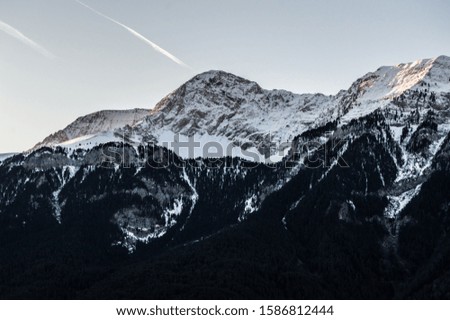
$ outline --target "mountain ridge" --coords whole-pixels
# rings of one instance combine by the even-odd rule
[[[208,72],[182,86],[161,103],[159,110],[130,125],[111,131],[87,135],[10,157],[0,163],[0,267],[1,297],[106,298],[236,298],[335,299],[448,298],[450,278],[450,194],[450,91],[447,87],[447,57],[382,69],[357,80],[349,89],[334,96],[297,95],[281,91],[264,90],[254,83],[225,73]],[[246,144],[262,154],[272,155],[275,142],[289,140],[280,158],[270,163],[231,154],[210,156],[180,155],[161,143],[178,132],[183,139],[190,136],[202,142]],[[266,129],[272,129],[275,139],[268,138]],[[95,118],[94,124],[105,123]]]
[[[127,125],[133,125],[142,120],[145,116],[149,114],[149,110],[143,109],[107,110],[109,109],[95,112],[79,117],[63,129],[56,132],[47,137],[41,142],[35,145],[31,150],[35,150],[40,147],[46,146],[50,146],[87,135],[97,134],[103,132],[121,128]]]
[[[441,94],[450,90],[450,57],[441,56],[432,59],[424,59],[389,67],[382,67],[359,78],[346,90],[341,90],[337,95],[309,94],[297,94],[280,89],[267,90],[260,87],[257,83],[221,70],[211,70],[198,74],[162,99],[154,108],[147,111],[141,110],[142,114],[137,119],[133,117],[115,126],[78,130],[78,126],[89,126],[86,120],[94,115],[104,113],[104,111],[81,117],[64,129],[48,137],[34,147],[57,145],[75,138],[80,138],[86,135],[95,135],[110,131],[109,136],[100,138],[103,143],[111,136],[111,141],[118,141],[117,137],[124,136],[124,127],[132,127],[133,133],[138,133],[137,141],[142,140],[159,144],[166,142],[173,142],[175,133],[186,137],[195,136],[200,140],[218,141],[224,144],[231,144],[245,148],[250,144],[264,158],[276,155],[269,151],[267,146],[259,147],[268,133],[277,145],[291,141],[298,134],[312,127],[317,127],[339,119],[346,122],[369,113],[378,108],[382,108],[406,92],[423,88],[423,83],[427,84],[427,90],[436,92],[436,99],[442,99]],[[89,147],[92,143],[79,144],[79,146]],[[287,150],[276,150],[286,155]],[[231,154],[241,156],[241,152]]]

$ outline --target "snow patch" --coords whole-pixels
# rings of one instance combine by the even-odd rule
[[[388,196],[389,203],[386,208],[384,214],[385,217],[390,218],[397,218],[399,214],[414,197],[420,192],[422,184],[419,184],[413,189],[406,191],[401,194],[397,196]]]
[[[246,202],[245,203],[244,212],[239,216],[238,221],[240,222],[246,219],[246,217],[252,213],[258,211],[257,200],[258,199],[256,194],[254,194],[244,201]]]

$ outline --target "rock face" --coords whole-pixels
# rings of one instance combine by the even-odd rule
[[[269,298],[302,299],[347,298],[448,298],[450,249],[449,189],[450,185],[450,58],[440,57],[392,67],[383,67],[357,80],[349,90],[339,92],[336,96],[298,95],[278,90],[268,91],[249,81],[217,70],[200,74],[170,94],[140,120],[129,121],[121,128],[101,120],[80,119],[64,130],[70,141],[47,138],[46,146],[25,154],[17,154],[0,163],[0,276],[5,290],[1,297],[41,297],[44,292],[48,297],[137,298]],[[161,140],[178,133],[184,137],[231,143],[267,156],[273,155],[273,145],[286,140],[285,154],[274,162],[250,161],[234,155],[195,158],[171,151]],[[270,140],[266,134],[269,129],[273,132]],[[96,119],[110,117],[90,115]],[[93,124],[85,130],[84,123]]]

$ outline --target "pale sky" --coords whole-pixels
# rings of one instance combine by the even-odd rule
[[[334,94],[341,89],[347,89],[356,78],[383,65],[389,65],[442,55],[450,55],[450,0],[384,0],[380,1],[344,0],[339,1],[303,0],[231,0],[223,1],[199,0],[82,0],[98,14],[73,0],[0,0],[0,153],[28,149],[48,135],[64,127],[79,116],[103,109],[152,108],[161,98],[198,73],[213,69],[225,70],[257,82],[266,89],[280,88],[299,93],[321,92],[327,94]]]

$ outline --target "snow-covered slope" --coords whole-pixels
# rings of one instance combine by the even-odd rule
[[[449,99],[450,83],[450,57],[441,56],[437,58],[420,60],[415,62],[380,68],[367,74],[353,83],[349,89],[341,91],[336,96],[327,96],[320,94],[296,94],[282,90],[265,90],[256,83],[222,71],[209,71],[196,76],[160,101],[151,111],[139,110],[116,112],[109,111],[93,114],[79,119],[64,129],[47,138],[37,146],[48,145],[74,146],[86,148],[109,141],[117,141],[126,136],[128,141],[137,144],[152,142],[174,150],[183,157],[211,156],[213,154],[238,156],[257,161],[279,161],[290,150],[290,141],[307,130],[321,126],[334,121],[344,124],[378,110],[393,109],[398,101],[415,92],[426,93],[436,104],[445,105]],[[174,141],[188,141],[191,136],[197,144],[190,152],[186,148],[176,149],[172,147]]]
[[[134,132],[150,140],[155,141],[160,144],[174,141],[173,133],[180,134],[185,139],[190,136],[194,136],[202,145],[212,141],[220,143],[224,149],[231,144],[237,146],[233,154],[242,156],[240,149],[252,150],[258,154],[267,156],[276,154],[276,149],[269,150],[281,144],[289,142],[297,135],[321,121],[320,114],[332,112],[334,104],[334,98],[320,94],[304,94],[300,95],[282,90],[264,90],[256,83],[222,71],[210,71],[198,75],[170,94],[157,104],[145,121],[134,128]],[[202,151],[199,147],[195,156],[203,156]],[[280,151],[285,150],[288,145],[283,145]]]
[[[428,93],[433,92],[438,100],[450,92],[450,57],[444,56],[440,56],[433,59],[426,59],[420,60],[410,63],[404,63],[394,66],[384,66],[375,71],[367,74],[353,83],[351,87],[346,92],[342,92],[337,96],[342,95],[341,100],[340,112],[345,122],[368,114],[379,108],[384,107],[397,98],[401,97],[405,92],[416,90],[421,90]]]
[[[72,144],[69,140],[80,138],[78,142],[86,140],[80,137],[85,137],[90,140],[94,136],[102,133],[109,132],[106,136],[111,138],[115,135],[111,134],[114,130],[127,126],[133,126],[143,119],[149,114],[149,110],[143,109],[134,109],[130,110],[106,110],[97,112],[80,117],[63,129],[49,136],[35,146],[33,149],[36,149],[42,146],[52,146],[60,144]],[[100,139],[98,143],[108,142],[105,139]],[[87,147],[89,143],[83,144]]]
[[[407,90],[419,88],[423,82],[430,82],[430,89],[437,92],[449,91],[450,87],[450,58],[443,56],[433,59],[427,59],[421,60],[411,63],[401,64],[391,67],[381,67],[376,71],[365,76],[359,86],[361,94],[357,99],[361,101],[387,99],[395,97],[400,95]]]
[[[2,153],[4,154],[0,154],[0,163],[5,160],[14,155],[16,154],[14,153]]]

